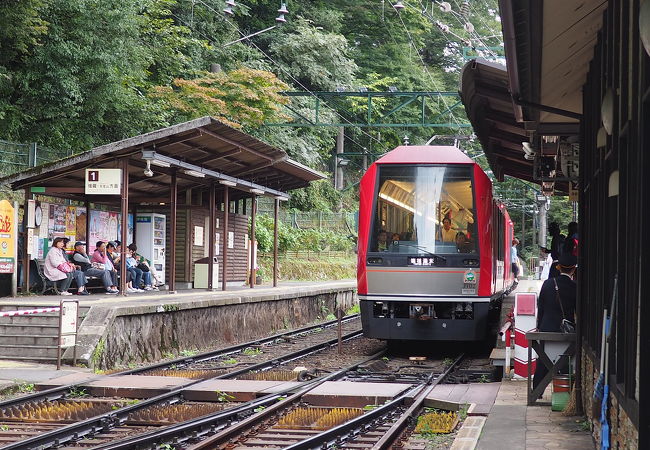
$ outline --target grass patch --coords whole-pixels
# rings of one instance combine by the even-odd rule
[[[356,278],[356,255],[351,255],[350,257],[342,258],[319,258],[315,256],[313,258],[305,259],[289,258],[279,257],[278,261],[279,267],[279,279],[285,281],[289,280],[302,281],[324,281],[333,280],[352,279]],[[260,257],[259,262],[264,279],[268,281],[272,279],[273,269],[273,259],[268,257]]]

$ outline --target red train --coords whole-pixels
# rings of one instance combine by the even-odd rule
[[[360,183],[360,199],[357,279],[363,329],[365,336],[389,340],[419,340],[470,341],[485,339],[488,329],[488,313],[512,287],[514,279],[511,271],[510,254],[513,226],[505,207],[493,199],[491,182],[480,166],[454,146],[400,146],[385,155],[370,166]]]

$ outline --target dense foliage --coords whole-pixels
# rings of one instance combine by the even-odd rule
[[[293,98],[286,109],[287,98],[280,95],[281,90],[352,90],[387,91],[393,86],[402,91],[456,91],[464,50],[498,43],[500,32],[494,0],[467,2],[451,2],[453,13],[432,2],[405,1],[407,7],[398,13],[390,0],[314,0],[288,3],[287,23],[252,38],[230,45],[236,38],[274,26],[280,0],[238,0],[232,18],[223,15],[224,0],[6,0],[0,3],[0,139],[29,142],[76,152],[207,114],[225,121],[286,150],[292,158],[323,171],[331,172],[337,128],[263,127],[264,122],[286,121],[290,112],[308,115],[313,105],[311,98]],[[406,134],[412,143],[423,143],[433,134],[454,134],[454,129],[394,128],[345,128],[345,152],[370,152],[370,160],[399,144]],[[365,100],[337,98],[320,105],[320,119],[343,123],[355,122],[369,114]],[[299,195],[292,207],[327,209],[353,207],[354,203],[321,186]],[[352,192],[362,170],[362,156],[351,156],[345,175]],[[420,106],[414,103],[390,115],[390,120],[402,123],[418,118]],[[370,116],[377,121],[398,105],[397,98],[377,101]],[[456,102],[450,98],[434,97],[427,108],[430,115],[440,114]],[[454,108],[446,120],[465,121],[462,108]],[[464,29],[470,20],[475,31]]]

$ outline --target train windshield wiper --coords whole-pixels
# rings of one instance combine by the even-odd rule
[[[446,258],[440,255],[433,253],[429,251],[424,247],[416,244],[405,242],[401,242],[397,245],[403,245],[412,247],[417,249],[423,252],[427,255],[432,257],[441,259],[443,262],[447,262]]]

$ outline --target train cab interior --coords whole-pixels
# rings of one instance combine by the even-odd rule
[[[371,251],[414,255],[470,253],[478,253],[472,173],[470,166],[393,166],[380,168],[373,229],[369,247]]]

